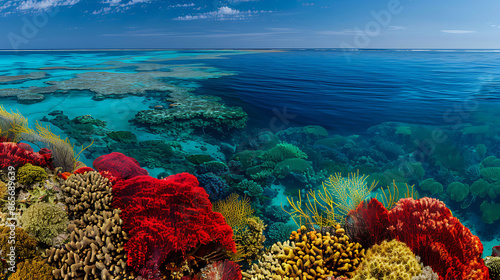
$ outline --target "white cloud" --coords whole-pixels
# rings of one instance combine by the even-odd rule
[[[95,15],[100,14],[106,14],[110,12],[111,10],[111,8],[109,7],[104,7],[106,8],[102,8],[99,10],[93,11],[92,15],[93,14]]]
[[[7,1],[6,3],[0,6],[0,12],[11,7],[12,5],[12,1]]]
[[[463,34],[476,33],[476,31],[466,30],[441,30],[442,33],[459,34]]]
[[[27,0],[29,1],[24,1],[20,3],[17,9],[22,10],[44,10],[59,6],[72,6],[80,2],[80,0],[43,0],[39,1],[35,0]]]
[[[167,7],[174,8],[181,8],[192,7],[196,5],[194,3],[190,3],[188,4],[182,4],[170,5]]]
[[[206,19],[223,20],[239,20],[247,18],[253,16],[253,14],[266,13],[270,13],[273,11],[266,11],[260,10],[262,11],[254,10],[243,11],[237,10],[226,6],[222,6],[218,10],[210,12],[203,13],[195,15],[191,15],[181,16],[173,19],[176,20],[182,20],[186,21],[193,20],[202,20]]]

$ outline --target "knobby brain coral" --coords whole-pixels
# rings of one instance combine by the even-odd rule
[[[371,280],[388,279],[411,280],[415,276],[420,275],[422,271],[421,267],[414,254],[405,244],[396,240],[384,241],[379,245],[375,245],[368,249],[365,256],[365,260],[360,265],[353,280]]]
[[[48,177],[47,173],[44,168],[37,166],[32,165],[31,163],[28,163],[24,165],[18,170],[16,179],[17,179],[19,183],[27,185],[43,181],[47,179]]]
[[[53,238],[65,231],[68,223],[68,217],[65,211],[60,206],[41,202],[43,203],[36,203],[30,206],[23,214],[20,220],[24,229],[29,233],[36,237],[39,241],[49,245],[53,245]]]
[[[182,276],[177,270],[195,257],[205,257],[209,252],[212,256],[225,254],[226,250],[236,253],[236,248],[231,227],[227,225],[222,214],[212,211],[212,206],[205,191],[199,186],[197,178],[187,173],[180,173],[161,180],[146,176],[137,176],[131,179],[120,181],[113,186],[113,206],[122,209],[121,217],[124,221],[124,227],[130,235],[130,239],[125,245],[129,265],[146,278],[158,278],[158,272],[161,266],[171,278]]]

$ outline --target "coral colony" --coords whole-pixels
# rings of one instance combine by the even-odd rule
[[[182,145],[174,142],[140,142],[131,132],[109,131],[103,134],[120,151],[99,155],[90,167],[84,165],[70,143],[39,124],[33,130],[22,115],[0,108],[0,190],[2,209],[0,232],[1,279],[140,279],[273,280],[340,279],[477,280],[500,279],[500,260],[498,246],[483,260],[483,246],[479,238],[471,233],[442,201],[429,197],[422,197],[398,176],[402,171],[385,174],[336,173],[328,177],[318,169],[317,155],[303,146],[301,140],[333,153],[338,146],[352,147],[358,139],[330,135],[320,126],[287,129],[276,135],[265,131],[258,148],[235,151],[225,161],[206,155],[181,155]],[[174,95],[177,106],[172,110],[165,109],[140,112],[136,118],[152,129],[171,129],[170,134],[182,128],[190,131],[212,126],[214,133],[243,126],[247,118],[240,109],[225,107],[213,100],[203,103],[203,99],[185,95]],[[462,182],[449,182],[446,191],[452,201],[463,202],[470,191],[480,198],[497,195],[496,184],[500,160],[481,152],[483,159],[478,169],[477,180],[465,188]],[[170,166],[157,155],[191,167],[185,171],[155,178],[141,165]],[[283,181],[290,206],[268,205],[266,201],[277,195],[269,186],[274,181]],[[420,181],[420,191],[432,194],[445,193],[444,182],[428,178]],[[485,224],[499,219],[495,206],[486,200],[480,205]],[[71,121],[95,128],[104,128],[106,124],[89,116],[83,116]],[[426,172],[418,162],[406,166],[414,177],[422,178]],[[408,127],[386,128],[406,138],[417,132]],[[375,177],[385,185],[376,197],[371,195],[378,183],[369,177]],[[199,102],[212,107],[210,114],[202,111]],[[154,154],[144,153],[151,147],[162,151]],[[94,153],[92,143],[82,151]],[[345,166],[338,164],[334,169],[347,171]],[[33,143],[41,147],[36,153],[32,147]],[[379,149],[393,149],[383,143]],[[138,155],[136,159],[123,153]]]

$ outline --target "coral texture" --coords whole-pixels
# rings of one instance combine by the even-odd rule
[[[2,254],[6,254],[10,251],[10,247],[13,246],[16,248],[16,262],[21,262],[21,261],[34,258],[36,254],[37,241],[23,230],[22,228],[16,227],[14,232],[15,234],[15,244],[8,244],[11,228],[6,226],[0,226],[0,252],[0,256],[6,257]]]
[[[82,219],[82,221],[88,223],[93,222],[93,215],[98,214],[102,211],[111,209],[111,203],[112,197],[111,184],[108,179],[97,172],[93,171],[82,174],[75,174],[68,177],[63,186],[62,189],[65,196],[65,201],[69,209],[70,217],[74,219]]]
[[[12,274],[9,278],[9,280],[52,280],[52,275],[53,267],[40,260],[27,260],[23,262],[16,265],[16,272]]]
[[[278,270],[278,273],[283,276],[284,280],[301,278],[304,279],[323,279],[328,276],[354,276],[354,272],[358,266],[364,259],[364,251],[359,243],[350,242],[348,237],[343,229],[338,225],[333,236],[328,230],[324,234],[314,231],[308,231],[304,225],[298,230],[291,233],[290,240],[295,242],[295,248],[284,248],[284,254],[279,256],[283,263],[282,265],[283,269]]]
[[[365,260],[361,264],[352,280],[377,280],[390,279],[411,280],[411,278],[422,273],[420,265],[412,251],[403,243],[396,240],[392,240],[390,241],[384,241],[379,245],[375,245],[368,249],[365,256]]]
[[[47,167],[53,170],[52,161],[52,154],[50,150],[46,149],[41,149],[39,152],[35,153],[31,147],[27,144],[22,143],[18,144],[10,142],[0,142],[0,169],[6,168],[9,166],[13,166],[17,168],[29,163],[38,166],[43,167]]]
[[[140,167],[139,163],[135,159],[128,157],[121,153],[115,152],[109,154],[98,157],[93,163],[95,169],[100,172],[109,172],[110,174],[118,179],[127,179],[142,175],[149,175],[149,173],[144,169]]]
[[[33,183],[40,182],[47,179],[48,177],[47,173],[44,168],[27,163],[27,164],[18,169],[16,180],[17,179],[19,183],[28,185]]]
[[[60,206],[42,202],[31,205],[23,214],[20,220],[24,229],[29,233],[36,237],[39,241],[49,245],[53,245],[53,238],[65,231],[68,223],[68,218],[66,213]]]
[[[489,256],[484,259],[485,263],[485,264],[488,268],[490,273],[490,276],[491,280],[500,280],[500,257],[493,257]]]
[[[156,277],[161,264],[165,262],[167,267],[180,265],[170,265],[173,263],[185,261],[188,253],[195,253],[207,247],[213,249],[212,253],[221,247],[236,254],[236,248],[232,236],[232,229],[225,223],[223,215],[212,211],[212,206],[205,191],[199,186],[197,178],[187,173],[173,175],[161,180],[146,176],[138,176],[128,180],[120,181],[112,187],[115,199],[112,205],[123,210],[121,217],[124,221],[124,228],[129,231],[130,239],[125,245],[128,258],[128,264],[145,277]]]
[[[242,280],[241,270],[238,264],[228,260],[220,261],[211,264],[202,269],[202,280]]]
[[[390,212],[383,207],[373,207],[368,216],[380,217],[388,215],[389,219],[367,219],[361,222],[347,223],[348,232],[357,232],[360,225],[367,224],[368,231],[354,236],[354,241],[360,238],[372,238],[372,242],[365,242],[368,244],[380,241],[387,237],[388,230],[390,239],[394,238],[405,243],[415,254],[421,257],[423,263],[430,266],[440,276],[440,280],[449,280],[488,279],[488,272],[481,258],[483,247],[478,237],[471,234],[470,230],[463,226],[457,218],[453,217],[450,211],[443,202],[432,198],[425,197],[418,200],[410,198],[400,200]],[[353,217],[354,222],[358,218],[368,214],[364,206],[349,213],[349,217]],[[368,204],[380,204],[376,199],[372,199]],[[379,239],[381,235],[385,237]]]
[[[242,272],[243,280],[282,280],[282,277],[278,274],[278,270],[281,269],[281,263],[277,256],[285,254],[284,249],[285,246],[290,248],[294,248],[294,244],[289,241],[285,241],[284,243],[278,242],[272,245],[267,253],[263,254],[262,257],[247,270]]]
[[[421,257],[423,263],[430,266],[443,279],[451,280],[488,279],[488,272],[481,258],[483,247],[478,237],[471,234],[470,230],[463,226],[457,218],[453,217],[451,211],[439,200],[426,197],[418,200],[409,198],[400,200],[389,214],[390,225],[389,230],[394,237],[403,242],[417,255]]]

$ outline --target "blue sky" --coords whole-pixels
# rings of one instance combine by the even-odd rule
[[[496,0],[473,1],[469,0],[442,0],[438,1],[424,0],[317,0],[227,0],[189,1],[139,0],[0,0],[0,49],[50,49],[73,48],[493,48],[500,49],[500,2]]]

